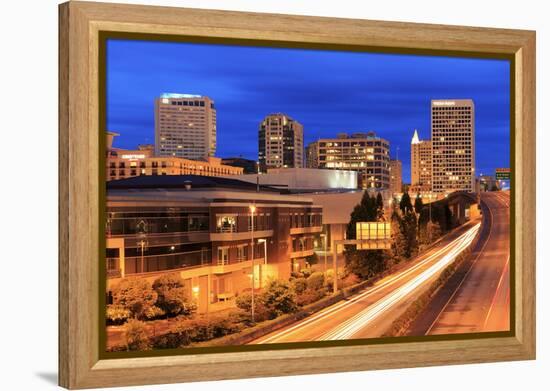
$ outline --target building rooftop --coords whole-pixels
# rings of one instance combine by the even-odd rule
[[[193,175],[145,175],[140,176],[110,181],[107,184],[107,190],[114,190],[141,189],[186,189],[186,185],[191,185],[191,189],[206,189],[210,188],[223,189],[230,189],[244,191],[257,191],[257,184],[235,179],[220,177]],[[264,185],[260,185],[261,192],[268,192],[279,193],[279,190]]]
[[[366,139],[373,140],[388,141],[383,138],[379,136],[373,130],[368,132],[357,132],[349,133],[343,132],[337,133],[336,137],[320,137],[318,141],[321,140],[337,140],[360,139]]]
[[[420,142],[417,130],[415,128],[414,132],[413,137],[411,141],[411,144],[419,144]]]
[[[191,98],[201,98],[204,96],[192,94],[171,93],[162,93],[160,96],[160,98],[174,99]]]

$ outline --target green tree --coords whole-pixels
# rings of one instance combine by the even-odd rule
[[[121,280],[113,289],[113,304],[121,306],[129,310],[132,317],[140,319],[146,318],[146,314],[150,313],[157,300],[158,295],[148,282],[146,280],[138,278],[127,278]]]
[[[178,273],[169,273],[161,276],[154,281],[152,286],[157,294],[156,306],[163,310],[168,315],[176,316],[177,315],[189,315],[193,309],[191,301],[187,295],[186,288],[183,280]]]
[[[422,199],[420,196],[420,194],[417,194],[414,205],[414,209],[417,215],[419,215],[421,212],[423,208],[423,204]]]
[[[346,235],[347,239],[356,239],[356,222],[366,222],[377,221],[378,216],[378,212],[376,204],[376,198],[370,197],[369,192],[365,190],[363,194],[362,198],[359,204],[355,206],[350,216],[350,220],[347,226]]]
[[[368,278],[384,268],[386,264],[386,257],[383,251],[373,250],[357,250],[354,245],[345,246],[344,254],[346,261],[346,268],[348,272],[353,273],[362,278]],[[376,197],[372,197],[365,190],[361,201],[354,209],[350,217],[350,221],[347,227],[347,239],[356,239],[356,222],[375,222],[383,218],[383,200],[380,192]]]
[[[352,273],[363,279],[368,279],[384,271],[387,267],[387,262],[388,258],[386,252],[383,250],[357,250],[353,249],[346,253],[346,268],[348,273]]]
[[[383,198],[380,192],[377,195],[376,200],[377,220],[380,221],[384,220],[384,205]]]
[[[405,259],[407,242],[403,233],[402,218],[398,211],[394,210],[392,214],[391,226],[392,232],[392,242],[391,249],[392,257],[395,263],[398,263]]]
[[[404,256],[408,259],[416,255],[418,249],[417,236],[417,219],[415,213],[411,212],[405,213],[401,221],[401,228],[403,235],[405,239],[405,249]]]
[[[413,211],[413,206],[409,195],[408,192],[403,193],[403,194],[399,204],[400,211],[404,214],[409,213]]]

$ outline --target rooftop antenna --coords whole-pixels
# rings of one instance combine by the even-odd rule
[[[399,159],[398,155],[400,147],[398,145],[396,148],[396,160],[400,160]]]

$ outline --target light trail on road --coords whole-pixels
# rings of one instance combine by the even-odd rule
[[[453,262],[459,254],[467,248],[473,241],[481,225],[477,224],[464,234],[451,243],[456,246],[440,260],[425,271],[372,306],[367,308],[338,327],[322,336],[320,340],[337,340],[348,339],[375,319],[381,315],[395,304],[413,292],[420,286]]]
[[[391,277],[388,277],[382,280],[374,286],[348,300],[340,302],[317,313],[290,327],[253,342],[255,344],[262,344],[278,342],[282,340],[300,340],[299,334],[306,330],[321,329],[326,327],[326,321],[335,317],[342,317],[346,311],[353,306],[359,305],[361,301],[380,294],[385,289],[392,289],[391,285],[409,277],[420,271],[425,267],[435,261],[439,262],[439,258],[452,251],[456,250],[456,247],[461,245],[465,240],[471,242],[475,236],[479,228],[479,223],[468,230],[463,234],[409,268]],[[315,337],[313,340],[317,339],[324,334],[320,333],[319,337]],[[431,267],[429,270],[435,270]]]
[[[437,335],[459,333],[506,331],[510,329],[510,270],[511,266],[510,239],[510,192],[487,192],[480,195],[490,220],[490,231],[481,235],[480,240],[482,244],[468,270],[443,306],[432,309],[437,312],[430,327],[424,333],[428,335]]]

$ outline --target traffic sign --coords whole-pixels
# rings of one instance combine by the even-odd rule
[[[495,179],[498,180],[510,180],[511,173],[510,168],[497,168],[495,171]]]

